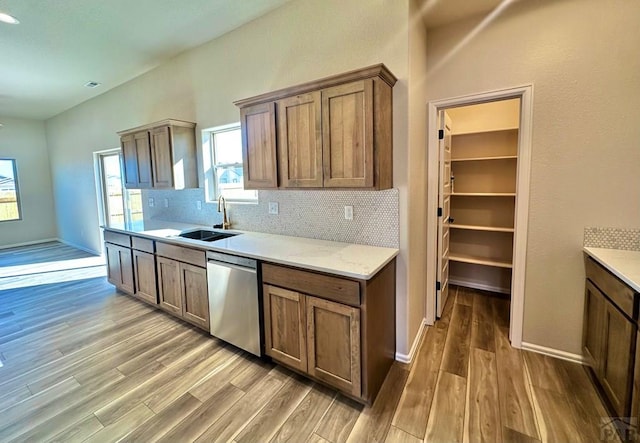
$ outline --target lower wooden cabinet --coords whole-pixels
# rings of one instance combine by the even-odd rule
[[[634,301],[632,292],[629,296],[622,297],[620,291],[613,292],[611,288],[617,287],[622,284],[618,279],[592,260],[587,258],[587,279],[585,283],[585,302],[583,336],[583,353],[587,364],[591,369],[616,417],[629,417],[631,409],[637,330],[636,324],[632,318]],[[609,290],[613,296],[610,297],[604,290]]]
[[[133,259],[135,279],[135,296],[145,301],[154,305],[158,303],[158,295],[156,277],[156,271],[155,258],[154,254],[136,250],[133,250]]]
[[[351,397],[365,403],[372,404],[395,358],[395,261],[392,261],[369,280],[358,280],[266,263],[262,264],[265,353],[274,360],[339,390]]]
[[[305,308],[305,296],[297,292],[270,285],[263,285],[264,322],[265,326],[265,352],[274,359],[300,371],[307,372],[307,354]]]
[[[206,269],[197,266],[158,256],[157,261],[158,295],[160,308],[181,318],[199,327],[208,331],[210,327],[209,322],[209,314]]]
[[[314,297],[306,297],[306,318],[308,363],[307,372],[311,375],[354,396],[359,397],[361,390],[360,309]]]
[[[121,290],[128,293],[133,294],[135,290],[134,285],[134,273],[132,261],[132,250],[126,247],[109,243],[105,243],[106,256],[107,262],[107,280]]]

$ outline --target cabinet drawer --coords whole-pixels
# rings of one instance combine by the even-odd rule
[[[156,242],[156,254],[164,257],[206,268],[206,258],[205,251],[182,247],[175,245],[158,242]]]
[[[324,275],[311,272],[264,263],[262,266],[262,276],[263,282],[311,295],[349,305],[356,306],[360,306],[360,299],[359,282],[342,278]]]
[[[590,257],[586,257],[585,261],[586,277],[590,280],[608,297],[613,301],[615,305],[629,317],[634,319],[634,291]]]
[[[115,244],[126,247],[131,247],[131,236],[106,230],[104,232],[104,241],[110,243]]]
[[[132,247],[133,249],[153,254],[155,251],[154,244],[153,240],[137,237],[132,237]]]

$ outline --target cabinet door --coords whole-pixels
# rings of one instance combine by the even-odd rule
[[[307,354],[305,338],[305,296],[296,292],[269,285],[263,285],[263,290],[265,334],[265,353],[276,360],[301,371],[306,372],[307,368]]]
[[[631,417],[636,420],[636,424],[640,424],[640,346],[638,345],[640,342],[640,330],[636,334],[636,341],[635,364],[635,368],[634,372],[633,381],[631,413]]]
[[[152,188],[151,157],[149,137],[149,133],[146,131],[134,134],[134,139],[136,156],[137,176],[138,181],[137,186],[139,188]]]
[[[244,184],[244,189],[263,189],[274,188],[278,187],[277,176],[276,140],[275,104],[271,102],[240,109],[242,148],[243,152]]]
[[[173,162],[171,142],[171,128],[167,126],[156,128],[150,132],[150,136],[152,175],[153,188],[168,188],[173,187]]]
[[[157,296],[156,273],[155,258],[154,254],[133,250],[133,260],[135,275],[135,296],[152,304],[158,304]]]
[[[594,371],[598,377],[601,377],[603,368],[602,345],[603,325],[606,299],[596,287],[588,280],[586,280],[585,287],[585,302],[584,313],[583,336],[583,352],[586,362]]]
[[[168,312],[181,317],[183,312],[180,271],[180,262],[162,257],[157,257],[157,273],[158,285],[159,307]]]
[[[180,263],[180,283],[182,295],[183,307],[183,318],[188,321],[208,331],[210,327],[209,320],[209,313],[206,269],[188,264]]]
[[[121,145],[123,157],[123,161],[125,185],[126,188],[136,188],[139,186],[138,181],[138,165],[136,149],[136,144],[133,133],[121,137]]]
[[[368,79],[322,90],[322,130],[324,181],[324,187],[373,187],[374,183],[373,108],[373,85],[372,80]]]
[[[360,309],[317,298],[309,295],[306,299],[308,369],[309,374],[325,382],[354,396],[359,397],[361,393],[361,363],[360,340]]]
[[[290,188],[313,187],[323,187],[321,120],[321,109],[320,91],[310,93],[298,95],[282,99],[277,102],[279,165],[281,186]]]
[[[632,386],[633,366],[632,350],[636,332],[634,324],[623,315],[620,311],[607,301],[605,305],[603,345],[603,366],[601,378],[602,385],[615,411],[620,418],[629,416],[630,398]]]
[[[107,258],[108,281],[123,291],[132,294],[134,293],[134,280],[132,258],[132,253],[131,249],[124,247],[108,243],[105,243],[105,246]]]

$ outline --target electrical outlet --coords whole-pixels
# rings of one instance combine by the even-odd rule
[[[268,211],[269,209],[269,214],[273,214],[277,215],[279,212],[279,207],[278,202],[269,202]]]
[[[196,206],[197,210],[201,210],[202,208],[202,203],[199,199],[197,202],[196,200]]]
[[[164,200],[164,207],[167,208],[169,207],[169,201],[166,197]]]
[[[149,199],[148,197],[148,207],[154,207],[154,198],[150,197]]]
[[[344,216],[345,220],[353,220],[353,206],[345,206],[344,209]]]

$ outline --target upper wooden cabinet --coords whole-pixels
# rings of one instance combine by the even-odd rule
[[[170,119],[119,132],[121,142],[124,161],[125,187],[130,188],[172,188],[177,189],[194,188],[198,186],[197,179],[196,158],[195,123]]]
[[[387,189],[392,187],[392,88],[397,80],[383,64],[358,70],[235,102],[240,109],[245,163],[245,189],[286,188],[346,188]],[[261,180],[262,174],[267,174],[269,179]],[[277,161],[277,167],[272,162],[274,154]]]

